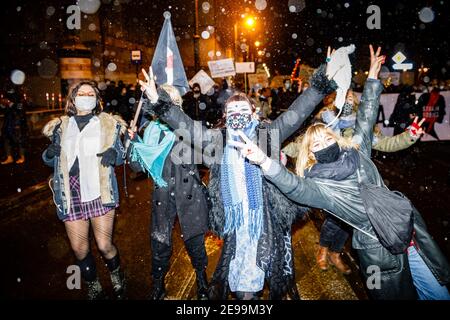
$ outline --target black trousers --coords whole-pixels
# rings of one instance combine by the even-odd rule
[[[152,256],[152,276],[155,278],[160,278],[167,273],[169,267],[170,259],[172,252],[172,240],[170,245],[160,242],[154,239],[151,240]],[[185,241],[184,243],[189,256],[191,260],[192,265],[196,271],[201,272],[206,268],[208,261],[205,246],[204,233],[199,235]]]
[[[320,246],[329,248],[332,252],[342,252],[343,248],[349,236],[349,232],[346,230],[347,226],[336,218],[328,214],[321,228],[320,239]]]

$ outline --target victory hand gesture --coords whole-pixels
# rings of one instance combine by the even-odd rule
[[[142,69],[142,72],[146,80],[145,82],[141,80],[139,80],[140,86],[141,84],[141,89],[151,101],[151,103],[156,103],[158,99],[158,95],[157,93],[155,81],[156,79],[153,74],[152,68],[151,66],[149,67],[150,77],[148,74],[145,70],[146,69]]]
[[[426,119],[424,117],[418,124],[418,117],[415,117],[414,121],[413,122],[409,128],[409,133],[412,139],[418,139],[424,132],[423,128],[421,127],[423,123]]]
[[[239,137],[245,142],[240,142],[232,140],[228,140],[227,144],[236,147],[244,157],[245,157],[251,162],[255,164],[260,165],[268,159],[267,155],[255,144],[241,131],[238,131]]]
[[[377,51],[375,53],[372,45],[369,45],[370,53],[370,60],[371,62],[369,71],[368,76],[368,78],[374,79],[378,79],[378,75],[381,69],[381,65],[385,63],[386,56],[380,56],[381,51],[381,47],[378,47]]]

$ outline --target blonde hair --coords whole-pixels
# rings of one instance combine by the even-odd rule
[[[180,107],[182,106],[182,102],[183,102],[182,98],[177,88],[171,85],[165,84],[163,84],[159,87],[161,88],[168,93],[173,103]]]
[[[359,146],[353,142],[352,142],[351,138],[346,138],[336,135],[331,129],[326,127],[323,123],[316,123],[308,128],[305,133],[298,138],[296,143],[298,143],[298,154],[296,164],[296,174],[304,178],[304,172],[318,162],[316,160],[310,148],[316,137],[322,134],[329,136],[336,140],[336,141],[340,147],[345,149],[354,148],[359,148]]]

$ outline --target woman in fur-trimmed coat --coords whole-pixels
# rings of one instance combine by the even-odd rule
[[[50,181],[58,217],[64,223],[71,246],[77,259],[77,263],[81,270],[81,274],[87,285],[88,299],[99,299],[105,297],[96,272],[95,260],[90,251],[89,244],[89,228],[91,223],[98,248],[102,254],[110,273],[116,299],[124,298],[125,283],[123,273],[120,267],[119,253],[112,241],[113,228],[115,209],[119,204],[119,195],[114,166],[122,164],[126,155],[120,136],[126,131],[126,124],[121,118],[102,112],[99,92],[94,83],[88,82],[80,82],[72,87],[67,98],[67,104],[64,116],[52,120],[43,128],[43,134],[50,138],[52,142],[42,155],[43,161],[54,169],[53,177]]]
[[[336,83],[328,79],[323,66],[311,78],[311,88],[307,90],[293,102],[288,111],[269,124],[260,122],[256,115],[254,103],[243,93],[237,93],[230,97],[225,104],[226,116],[226,129],[209,130],[195,122],[173,104],[168,93],[161,89],[156,90],[154,80],[150,76],[147,83],[140,83],[151,102],[143,106],[144,111],[155,114],[178,134],[187,133],[192,143],[203,151],[203,161],[210,169],[209,191],[212,207],[210,211],[210,228],[225,240],[221,256],[210,284],[209,299],[227,299],[231,290],[238,299],[257,299],[266,281],[270,291],[270,299],[283,299],[288,293],[293,300],[299,298],[295,283],[294,268],[291,243],[291,225],[296,215],[304,213],[306,209],[298,206],[291,202],[272,184],[261,175],[259,169],[238,156],[233,147],[228,145],[228,141],[236,136],[236,130],[243,130],[248,137],[261,143],[266,142],[271,154],[278,158],[281,143],[294,133],[324,97],[336,89]]]

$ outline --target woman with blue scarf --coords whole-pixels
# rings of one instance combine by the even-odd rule
[[[131,168],[136,172],[144,171],[154,180],[154,188],[152,198],[151,237],[152,259],[152,288],[149,299],[160,300],[166,296],[165,283],[165,276],[169,268],[169,264],[172,251],[172,229],[177,215],[182,231],[182,236],[193,266],[196,272],[197,286],[197,298],[204,301],[207,297],[207,278],[205,270],[207,265],[207,256],[205,248],[204,235],[208,228],[207,221],[207,206],[204,187],[199,177],[197,166],[193,164],[176,164],[172,161],[171,154],[177,144],[175,143],[177,139],[173,131],[163,122],[156,117],[146,128],[142,139],[129,129],[129,134],[132,139],[129,158]],[[176,88],[163,84],[162,89],[169,93],[168,96],[181,112],[181,106],[182,100]]]
[[[191,139],[203,152],[203,162],[211,169],[208,189],[211,205],[209,216],[210,228],[224,240],[221,256],[211,281],[209,289],[209,298],[225,300],[232,291],[238,299],[257,299],[267,282],[270,292],[270,299],[284,299],[288,293],[291,299],[300,299],[296,287],[291,242],[291,225],[295,218],[307,211],[291,202],[273,185],[264,178],[259,167],[249,162],[233,147],[224,142],[237,139],[237,130],[243,130],[251,140],[267,143],[269,155],[279,158],[281,143],[296,131],[325,96],[336,89],[336,83],[328,78],[324,66],[317,70],[310,81],[311,87],[295,100],[289,110],[270,123],[259,122],[254,104],[244,93],[237,93],[230,97],[225,104],[225,127],[211,131],[199,125],[176,107],[165,90],[156,87],[152,78],[147,78],[147,83],[141,83],[149,100],[143,106],[144,112],[155,114],[173,129],[189,133]]]

